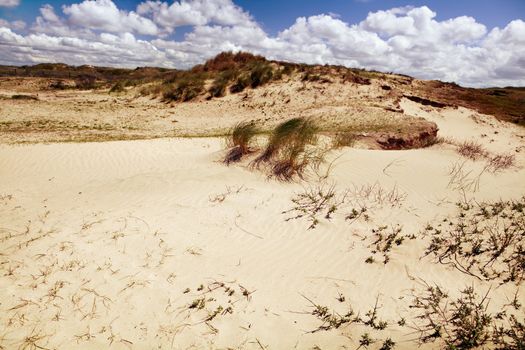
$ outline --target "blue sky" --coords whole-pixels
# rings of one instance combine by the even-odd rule
[[[159,66],[175,68],[189,68],[223,51],[249,51],[272,59],[314,64],[333,64],[407,74],[424,79],[435,79],[454,82],[469,86],[525,86],[525,0],[322,0],[175,0],[150,1],[146,0],[0,0],[0,64],[20,65],[47,62],[62,62],[76,65],[87,64],[130,67],[145,66]]]

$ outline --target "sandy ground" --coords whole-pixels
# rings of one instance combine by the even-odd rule
[[[234,124],[248,119],[256,121],[262,129],[270,128],[283,121],[295,117],[313,117],[321,128],[332,130],[353,127],[362,130],[387,130],[409,128],[411,119],[402,113],[389,110],[397,108],[398,93],[381,89],[382,80],[374,80],[371,85],[360,85],[336,81],[332,83],[302,82],[298,74],[293,77],[258,88],[208,101],[203,95],[193,102],[166,104],[157,99],[139,96],[140,87],[130,89],[125,93],[117,94],[102,90],[89,91],[67,90],[51,90],[46,87],[53,79],[35,78],[0,78],[0,142],[5,143],[23,143],[69,141],[77,142],[159,138],[157,137],[220,136],[227,134]],[[11,100],[14,94],[31,95],[39,100]]]
[[[414,293],[424,288],[423,281],[444,286],[455,296],[465,286],[474,286],[482,292],[492,288],[490,310],[498,310],[516,294],[525,301],[525,291],[512,283],[483,282],[422,256],[429,239],[421,234],[424,226],[456,212],[455,203],[465,197],[478,200],[517,199],[525,194],[525,130],[461,108],[436,111],[404,100],[401,107],[410,115],[421,116],[437,123],[442,137],[459,140],[478,139],[489,151],[515,154],[517,166],[498,173],[482,172],[484,161],[465,161],[449,143],[411,151],[381,151],[346,148],[328,154],[329,173],[310,174],[308,182],[280,183],[243,164],[227,167],[219,161],[224,154],[224,141],[217,138],[182,138],[130,141],[20,145],[0,144],[0,349],[26,349],[203,349],[357,349],[361,335],[366,332],[379,341],[369,348],[379,348],[382,340],[391,337],[400,349],[415,349],[417,336],[411,328],[396,323],[403,318],[412,326],[415,312],[409,308]],[[314,230],[306,219],[288,220],[294,195],[317,185],[334,186],[339,195],[348,189],[352,199],[341,205],[330,221],[322,218]],[[338,329],[312,332],[322,324],[312,313],[313,307],[309,300],[344,313],[350,308],[361,315],[372,309],[377,300],[379,318],[389,323],[382,332],[361,324],[345,325]],[[401,226],[404,233],[416,236],[393,248],[388,264],[364,262],[370,256],[371,230],[382,225]],[[450,169],[460,161],[480,185],[462,192],[450,180]],[[358,195],[366,185],[395,195],[390,200]],[[369,220],[345,220],[345,216],[360,205],[368,206]],[[421,348],[440,348],[439,342]]]

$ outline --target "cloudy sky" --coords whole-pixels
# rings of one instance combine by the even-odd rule
[[[412,0],[132,0],[0,0],[0,64],[20,65],[47,62],[63,62],[76,65],[85,64],[132,67],[153,66],[188,68],[222,51],[243,50],[264,55],[269,58],[297,62],[338,64],[408,74],[419,78],[452,81],[468,86],[525,86],[525,0]]]

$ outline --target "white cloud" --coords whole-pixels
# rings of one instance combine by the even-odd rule
[[[119,10],[112,0],[85,0],[78,4],[73,4],[69,6],[63,6],[63,12],[69,16],[69,22],[73,25],[98,30],[113,32],[134,32],[147,35],[155,35],[159,34],[157,26],[149,19],[143,17],[132,11],[130,12]]]
[[[501,28],[495,28],[490,31],[471,17],[463,16],[442,21],[436,20],[436,13],[426,6],[414,8],[408,7],[372,12],[361,23],[349,24],[334,15],[326,14],[297,18],[294,24],[273,36],[268,35],[249,14],[230,0],[181,0],[170,3],[159,1],[147,1],[138,5],[136,12],[119,9],[111,0],[87,0],[63,7],[63,14],[59,14],[49,5],[44,5],[27,35],[16,34],[24,27],[13,22],[0,21],[0,62],[17,64],[50,61],[78,64],[91,64],[135,67],[147,65],[188,68],[224,50],[247,50],[274,59],[323,64],[328,63],[403,73],[426,79],[438,79],[473,86],[504,85],[525,85],[525,21],[516,20]],[[181,41],[171,39],[166,34],[177,30],[179,26],[193,26]],[[139,40],[136,35],[152,35],[148,40]]]
[[[20,1],[21,0],[0,0],[0,7],[15,7],[19,5]]]
[[[174,28],[187,25],[198,26],[209,24],[216,24],[226,26],[252,26],[253,22],[251,16],[236,5],[230,0],[185,0],[175,1],[170,5],[165,2],[148,0],[142,3],[137,6],[137,12],[142,15],[148,15],[152,17],[155,22],[166,29],[171,32]]]
[[[26,27],[26,23],[25,22],[20,20],[12,21],[11,22],[0,18],[0,27],[6,27],[11,28],[15,30],[22,30]]]

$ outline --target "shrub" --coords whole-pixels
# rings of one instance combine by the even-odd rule
[[[261,86],[267,83],[272,79],[273,75],[273,70],[270,64],[266,63],[258,63],[251,69],[250,78],[250,87],[255,88]]]
[[[75,79],[75,84],[76,88],[83,90],[90,90],[96,88],[96,77],[91,75],[82,75]]]
[[[51,83],[50,82],[49,88],[59,90],[64,90],[70,87],[62,80],[58,80]]]
[[[486,157],[488,153],[483,147],[482,145],[474,141],[466,141],[458,145],[458,150],[457,148],[458,153],[464,157],[469,158],[467,159],[475,160]]]
[[[230,81],[234,79],[236,75],[236,71],[229,70],[227,71],[221,72],[215,79],[212,84],[208,91],[209,92],[211,97],[221,97],[225,94],[226,87],[230,82]]]
[[[264,57],[252,54],[247,52],[242,52],[234,53],[230,52],[223,52],[219,54],[213,58],[208,60],[205,64],[199,68],[203,71],[220,71],[233,70],[237,68],[242,67],[254,62],[260,62],[265,61]]]
[[[282,214],[292,214],[285,221],[303,218],[304,216],[310,223],[309,229],[314,229],[320,221],[320,217],[330,220],[332,216],[344,202],[346,197],[346,193],[340,196],[337,195],[335,191],[335,186],[331,186],[327,187],[323,184],[314,187],[306,188],[301,193],[297,193],[291,200],[294,205],[291,209],[282,212]]]
[[[109,93],[117,93],[124,92],[125,90],[125,82],[121,81],[118,81],[110,88]]]
[[[482,280],[491,280],[500,279],[501,283],[512,282],[521,283],[525,276],[525,196],[517,201],[502,201],[472,205],[468,204],[458,204],[460,210],[456,218],[445,219],[444,225],[440,224],[436,227],[428,226],[426,232],[432,234],[432,239],[426,251],[426,255],[432,254],[440,263],[454,266],[459,271],[476,277]]]
[[[252,153],[252,149],[250,146],[250,142],[256,134],[258,130],[253,122],[241,122],[236,125],[233,129],[231,133],[231,137],[227,141],[231,149],[230,149],[225,158],[224,161],[227,164],[238,161],[245,155]]]
[[[491,331],[490,327],[492,318],[490,314],[486,311],[488,304],[488,292],[482,299],[477,295],[472,287],[467,288],[461,292],[461,296],[458,299],[450,301],[448,294],[438,286],[428,286],[426,292],[416,296],[411,307],[417,309],[421,312],[417,317],[420,324],[416,327],[420,334],[420,343],[426,343],[435,341],[437,339],[443,339],[447,349],[473,349],[487,344],[491,337]]]
[[[198,96],[202,92],[204,88],[204,80],[199,77],[184,77],[179,80],[176,83],[172,84],[170,88],[163,92],[163,101],[167,102],[172,101],[179,101],[184,102],[192,100]]]
[[[245,88],[249,86],[250,84],[249,78],[245,75],[240,75],[232,86],[230,86],[230,92],[233,93],[237,93],[242,92]]]

